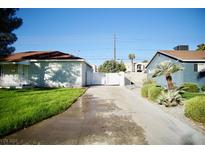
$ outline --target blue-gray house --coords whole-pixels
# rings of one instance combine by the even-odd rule
[[[174,63],[176,63],[180,65],[184,68],[182,71],[177,72],[172,75],[174,84],[179,86],[185,82],[192,82],[197,83],[200,87],[203,85],[205,85],[205,77],[200,79],[198,78],[199,72],[205,70],[205,51],[195,51],[175,50],[161,50],[163,51],[158,51],[151,60],[146,67],[147,69],[147,75],[148,79],[151,79],[152,77],[152,71],[156,66],[157,65],[164,61],[170,61]],[[157,83],[158,84],[165,87],[166,85],[166,80],[164,76],[162,76],[155,78],[155,79]]]

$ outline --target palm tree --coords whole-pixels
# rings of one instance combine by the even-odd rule
[[[197,49],[195,50],[200,51],[205,51],[205,44],[203,43],[198,45],[197,44]]]
[[[131,61],[132,68],[132,72],[134,72],[133,61],[135,58],[135,54],[129,54],[128,57]]]
[[[154,72],[152,76],[154,78],[160,76],[165,75],[167,83],[168,89],[168,90],[172,90],[174,89],[174,85],[173,83],[171,74],[177,72],[181,70],[183,70],[183,69],[180,65],[172,63],[169,61],[165,61],[163,62],[162,62],[156,66],[156,68],[152,71]]]

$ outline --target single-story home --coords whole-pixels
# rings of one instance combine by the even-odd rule
[[[78,87],[85,86],[90,84],[93,70],[91,65],[89,64],[82,58],[58,51],[30,51],[26,52],[21,52],[12,54],[6,57],[0,58],[0,87],[12,87],[10,86],[20,87],[29,85],[33,86],[42,87]]]
[[[146,68],[147,68],[147,75],[148,79],[151,79],[152,77],[152,70],[155,69],[156,65],[160,64],[160,62],[166,61],[170,61],[174,63],[176,63],[180,65],[184,68],[182,71],[177,72],[172,75],[174,83],[179,86],[186,82],[190,82],[197,83],[200,87],[203,85],[205,85],[205,78],[201,78],[201,79],[198,78],[199,72],[200,72],[205,69],[205,51],[193,51],[187,50],[189,51],[181,50],[163,50],[157,52],[148,64]],[[166,80],[164,76],[160,76],[155,79],[158,84],[162,86],[166,86]]]

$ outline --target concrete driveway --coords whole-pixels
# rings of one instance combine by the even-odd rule
[[[140,96],[139,90],[134,92],[124,87],[117,87],[97,86],[95,87],[91,87],[87,90],[86,94],[82,97],[65,112],[18,132],[6,137],[8,139],[16,139],[19,144],[205,144],[205,138],[201,133],[175,118],[161,110]]]
[[[28,128],[26,128],[16,133],[10,135],[5,138],[8,139],[12,139],[12,141],[16,140],[18,144],[148,144],[145,140],[144,131],[138,124],[132,120],[132,114],[129,107],[128,109],[126,104],[123,108],[120,104],[126,103],[125,92],[124,94],[125,89],[118,87],[104,87],[98,86],[96,87],[90,87],[84,95],[66,111],[63,113],[38,123]]]

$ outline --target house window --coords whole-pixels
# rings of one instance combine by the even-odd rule
[[[198,72],[198,64],[194,64],[194,72]]]
[[[205,64],[203,63],[199,63],[198,66],[198,72],[200,72],[204,70],[205,68]]]

